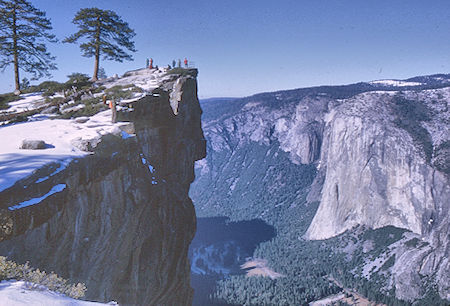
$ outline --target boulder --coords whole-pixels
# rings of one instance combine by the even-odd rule
[[[88,121],[89,119],[89,117],[78,117],[73,120],[77,123],[84,123]]]
[[[21,149],[35,150],[42,149],[46,149],[47,147],[46,143],[42,140],[36,140],[24,139],[22,142],[21,146],[18,148]]]
[[[100,143],[101,142],[101,138],[99,135],[98,137],[91,139],[83,139],[80,137],[78,137],[74,139],[71,141],[71,145],[77,148],[82,151],[87,152],[92,152],[94,148],[96,148],[99,142]]]

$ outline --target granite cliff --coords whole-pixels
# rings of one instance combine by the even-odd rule
[[[201,110],[197,97],[196,69],[182,74],[157,74],[147,70],[126,73],[123,79],[115,80],[114,84],[138,84],[143,80],[150,79],[151,88],[144,87],[144,94],[119,108],[117,128],[113,127],[109,133],[98,132],[94,138],[72,140],[75,150],[81,149],[87,154],[71,159],[66,163],[59,161],[46,164],[0,193],[2,228],[1,232],[0,253],[18,262],[29,261],[32,266],[57,273],[73,281],[84,282],[88,289],[86,298],[99,301],[115,300],[124,305],[189,305],[192,299],[187,254],[190,243],[195,233],[196,219],[192,202],[188,196],[189,187],[194,178],[194,161],[205,157],[205,142],[201,126]],[[73,125],[93,125],[93,118],[73,121]],[[40,199],[36,205],[25,205],[30,199]],[[53,186],[63,186],[56,192],[51,193]],[[46,158],[44,149],[40,158]]]
[[[197,178],[192,187],[191,194],[200,216],[226,215],[234,220],[260,218],[276,227],[281,240],[292,249],[309,247],[316,244],[304,244],[303,240],[324,240],[322,246],[329,245],[333,255],[343,251],[347,262],[351,260],[356,248],[363,250],[365,262],[354,268],[352,276],[374,280],[376,274],[383,278],[381,292],[409,302],[418,301],[435,288],[442,299],[450,300],[449,225],[449,211],[450,195],[449,170],[450,113],[448,107],[450,96],[449,75],[434,75],[399,81],[387,80],[341,86],[327,86],[259,94],[251,97],[226,101],[205,101],[203,126],[208,143],[208,157],[196,164]],[[386,241],[383,248],[369,256],[375,239],[336,246],[336,242],[345,233],[360,233],[361,229],[388,229],[392,226],[408,231],[395,243]],[[273,246],[264,246],[255,254],[269,256],[276,251],[267,251]],[[278,268],[287,275],[295,264],[294,259],[287,268],[281,263]],[[302,288],[297,288],[297,293],[300,297]]]

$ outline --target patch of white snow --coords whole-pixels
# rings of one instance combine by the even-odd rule
[[[83,156],[92,153],[81,150],[76,144],[82,141],[95,141],[99,142],[101,135],[120,133],[119,126],[129,124],[125,122],[111,123],[111,110],[107,110],[90,117],[90,120],[83,124],[78,123],[74,120],[59,119],[28,122],[7,126],[0,127],[0,138],[2,143],[0,147],[0,192],[14,185],[16,181],[24,178],[32,174],[36,170],[49,163],[56,162],[66,165],[75,157]],[[43,150],[27,150],[19,149],[22,140],[30,137],[44,141],[51,146]]]
[[[45,305],[58,306],[83,306],[106,305],[118,305],[117,303],[111,302],[106,304],[102,303],[78,300],[73,299],[62,294],[51,291],[43,286],[36,286],[28,282],[11,280],[9,281],[2,281],[0,284],[0,305],[9,306],[41,306]]]
[[[377,81],[373,81],[369,82],[370,84],[375,85],[394,86],[399,87],[412,86],[416,86],[423,85],[423,83],[415,82],[410,82],[398,80],[375,80]]]
[[[26,201],[24,201],[16,205],[8,207],[9,210],[14,210],[22,208],[33,205],[38,204],[43,200],[52,195],[56,193],[58,193],[62,191],[66,188],[66,184],[59,184],[55,186],[54,186],[48,193],[40,197],[31,199]]]

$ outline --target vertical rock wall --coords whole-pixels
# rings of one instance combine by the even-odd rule
[[[122,305],[189,305],[192,299],[192,290],[189,283],[190,270],[187,255],[189,245],[195,233],[195,212],[188,194],[190,184],[194,178],[194,161],[205,157],[205,142],[201,128],[201,110],[198,102],[195,76],[172,77],[154,94],[133,103],[133,111],[119,114],[119,120],[134,122],[135,137],[103,136],[93,155],[73,161],[66,170],[35,186],[31,186],[25,191],[16,187],[4,192],[2,199],[19,202],[27,198],[39,196],[52,186],[61,183],[68,185],[64,191],[46,199],[42,203],[12,212],[2,209],[2,216],[12,222],[11,230],[4,234],[0,243],[0,253],[20,262],[29,261],[32,266],[57,273],[74,281],[84,282],[88,289],[86,298],[102,301],[116,300]],[[169,98],[170,91],[175,98]]]
[[[317,180],[323,179],[318,210],[306,234],[309,239],[326,239],[342,233],[359,224],[374,228],[391,225],[409,230],[428,243],[427,247],[410,250],[398,247],[396,253],[397,258],[393,271],[396,287],[396,297],[406,300],[415,300],[423,294],[419,289],[423,277],[434,278],[438,286],[438,290],[442,298],[450,299],[448,270],[450,265],[448,259],[450,241],[449,237],[450,189],[448,172],[438,164],[442,155],[439,150],[448,140],[450,130],[446,124],[449,120],[448,103],[448,89],[417,92],[396,93],[376,92],[358,95],[330,111],[325,117],[325,125],[321,155],[321,167]]]

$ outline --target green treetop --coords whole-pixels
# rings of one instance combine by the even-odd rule
[[[66,38],[63,42],[74,43],[81,39],[85,41],[79,45],[84,57],[95,57],[94,70],[92,81],[98,80],[100,57],[104,60],[112,60],[121,62],[124,60],[132,60],[132,56],[126,52],[126,50],[136,52],[132,39],[136,33],[116,13],[110,10],[103,10],[96,8],[85,8],[78,11],[72,22],[78,26],[79,31]]]
[[[44,76],[50,76],[49,70],[57,69],[53,62],[55,57],[51,56],[44,43],[45,41],[52,42],[57,41],[54,35],[49,33],[52,28],[50,20],[44,16],[47,15],[33,6],[29,1],[23,0],[0,0],[0,68],[4,71],[9,64],[14,64],[15,86],[16,94],[20,93],[19,69],[26,72],[33,74],[33,81]]]

